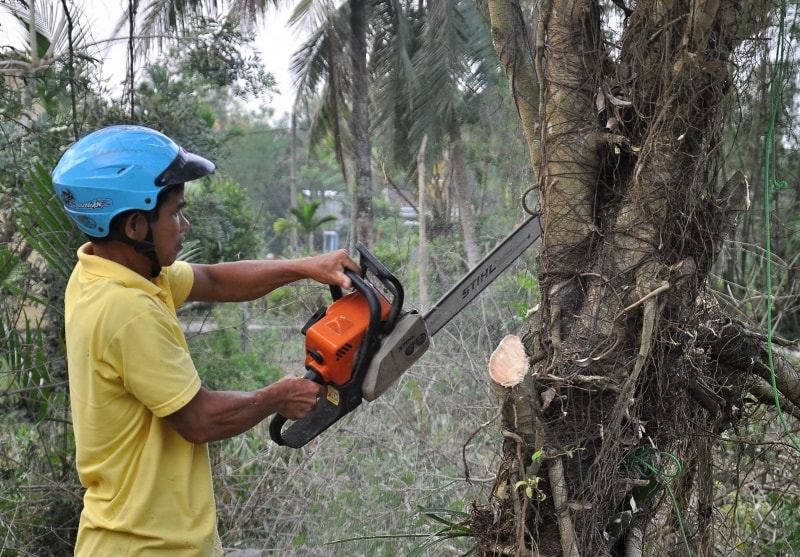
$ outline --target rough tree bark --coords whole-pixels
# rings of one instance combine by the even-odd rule
[[[367,54],[366,39],[367,29],[365,0],[349,0],[350,12],[350,28],[352,32],[351,55],[353,69],[352,88],[352,99],[353,107],[352,122],[354,146],[355,172],[355,189],[354,204],[356,232],[356,239],[368,246],[372,245],[373,231],[372,181],[371,171],[367,83],[369,83],[367,69]]]
[[[603,40],[600,4],[591,0],[539,0],[527,13],[513,0],[488,0],[493,38],[517,105],[537,175],[543,222],[539,281],[542,301],[521,338],[529,371],[514,382],[496,380],[498,368],[508,364],[508,347],[499,346],[491,368],[502,416],[503,456],[489,504],[475,507],[471,521],[482,555],[641,555],[645,547],[654,555],[680,554],[713,555],[711,451],[713,436],[736,422],[748,391],[766,399],[772,392],[764,383],[771,379],[764,338],[720,309],[706,281],[724,240],[749,202],[745,170],[722,183],[720,146],[727,99],[731,93],[730,57],[739,40],[740,4],[731,0],[639,0],[633,10],[623,6],[625,20],[617,57]],[[799,408],[798,371],[776,354],[777,385],[793,413]]]
[[[467,262],[467,268],[472,269],[480,262],[480,251],[476,235],[473,212],[469,192],[467,166],[460,126],[455,114],[452,114],[448,123],[448,135],[452,144],[453,152],[452,156],[453,172],[453,178],[455,183],[456,199],[459,210],[459,219]]]

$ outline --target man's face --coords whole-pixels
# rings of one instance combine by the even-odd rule
[[[185,234],[189,227],[189,222],[184,216],[182,210],[185,205],[184,188],[180,185],[168,191],[159,206],[157,219],[151,222],[154,243],[159,259],[159,263],[165,267],[170,265],[176,260],[178,253],[182,248],[185,238]]]

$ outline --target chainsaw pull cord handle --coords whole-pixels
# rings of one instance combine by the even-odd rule
[[[360,384],[372,358],[379,345],[376,341],[381,324],[381,307],[378,295],[357,272],[345,268],[345,273],[349,276],[356,291],[360,292],[367,300],[370,316],[364,343],[358,352],[354,367],[354,372],[344,387],[356,381],[359,386],[357,399],[350,400],[346,399],[340,403],[351,407],[348,411],[361,403]],[[280,414],[275,414],[269,425],[270,436],[275,443],[281,446],[285,444],[283,439],[282,430],[288,419]],[[315,370],[309,370],[305,378],[325,386],[321,376]],[[336,300],[342,296],[342,287],[331,285],[332,297]]]

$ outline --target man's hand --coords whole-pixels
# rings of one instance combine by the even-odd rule
[[[352,289],[352,282],[349,277],[345,274],[345,269],[349,269],[357,273],[360,272],[360,267],[348,254],[344,249],[339,250],[310,258],[309,278],[324,284],[337,285],[345,289]]]
[[[317,405],[320,397],[324,396],[325,390],[323,386],[307,379],[296,377],[285,377],[267,388],[282,391],[276,394],[277,399],[277,412],[286,418],[292,420],[302,419],[310,413]]]
[[[166,421],[189,442],[200,444],[231,438],[248,430],[272,414],[279,413],[288,419],[301,419],[315,408],[319,399],[325,392],[323,386],[307,379],[295,377],[287,377],[256,391],[250,392],[226,391],[213,391],[203,388],[184,407],[172,414],[165,417]]]
[[[337,285],[345,289],[352,289],[352,282],[343,271],[347,268],[360,273],[360,267],[343,249],[320,255],[293,259],[237,261],[211,265],[191,264],[194,275],[194,281],[188,300],[193,301],[224,302],[239,302],[257,299],[284,285],[303,279],[311,279],[320,283],[330,285]]]

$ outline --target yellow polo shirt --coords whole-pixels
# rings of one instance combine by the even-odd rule
[[[216,513],[207,445],[190,444],[162,418],[185,406],[202,387],[174,309],[187,299],[194,280],[189,264],[176,262],[151,281],[123,266],[92,254],[90,243],[79,248],[77,264],[68,283],[65,296],[66,337],[70,395],[76,447],[76,464],[82,485],[86,488],[75,552],[80,557],[126,556],[215,557],[223,555],[216,527]]]

